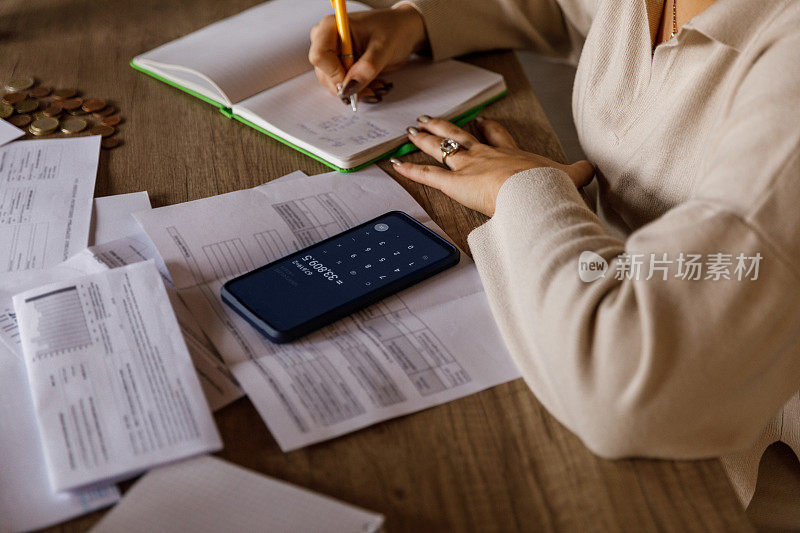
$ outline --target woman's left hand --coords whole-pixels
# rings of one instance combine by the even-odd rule
[[[542,156],[520,150],[508,131],[496,121],[478,119],[478,125],[488,144],[482,143],[466,131],[443,119],[422,116],[418,120],[418,126],[407,129],[409,140],[427,154],[440,161],[442,153],[440,143],[445,138],[453,139],[463,147],[446,158],[447,168],[436,165],[420,165],[392,159],[394,167],[398,173],[407,178],[438,189],[465,206],[490,216],[494,214],[496,198],[503,183],[514,174],[529,169],[543,167],[552,167],[565,171],[578,188],[590,181],[594,173],[594,166],[586,160],[569,165],[560,164]]]

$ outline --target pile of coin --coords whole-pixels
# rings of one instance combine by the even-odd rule
[[[6,92],[0,99],[0,117],[20,128],[25,128],[29,134],[38,137],[51,135],[70,136],[79,134],[102,135],[101,146],[106,149],[111,149],[120,145],[121,141],[117,135],[117,128],[123,121],[116,108],[104,99],[98,98],[82,98],[76,89],[54,89],[38,84],[34,78],[23,76],[11,79],[4,84]]]

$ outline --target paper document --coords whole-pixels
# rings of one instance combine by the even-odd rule
[[[87,247],[93,196],[100,146],[100,136],[81,137],[14,142],[0,148],[0,273],[44,268],[58,264]]]
[[[0,532],[25,531],[43,528],[112,504],[119,499],[119,492],[114,485],[73,491],[57,492],[50,485],[26,371],[12,306],[12,297],[15,293],[56,281],[76,278],[105,269],[94,262],[78,258],[45,270],[6,273],[0,276],[0,451]]]
[[[108,267],[115,268],[138,262],[154,259],[165,279],[165,287],[206,397],[212,411],[216,411],[245,395],[241,389],[220,355],[198,325],[194,317],[186,307],[168,278],[160,258],[147,235],[141,232],[139,234],[91,247],[87,251]]]
[[[141,231],[141,229],[136,221],[131,215],[136,212],[150,210],[151,206],[147,191],[131,193],[95,198],[89,242],[90,245],[100,244],[123,238]]]
[[[17,127],[4,120],[0,120],[0,146],[1,146],[7,143],[25,135],[24,131]]]
[[[200,533],[265,531],[275,533],[315,532],[320,533],[365,533],[378,532],[383,522],[382,516],[265,476],[211,456],[203,456],[152,470],[136,483],[126,494],[124,500],[109,513],[92,529],[93,533],[124,531],[130,533],[141,532],[182,533],[188,531]]]
[[[161,255],[182,298],[223,357],[269,427],[283,451],[335,437],[382,420],[437,405],[519,377],[496,328],[474,264],[465,255],[458,266],[293,343],[275,346],[220,301],[220,288],[226,280],[391,210],[403,210],[443,236],[442,232],[403,189],[377,167],[346,175],[335,173],[306,177],[294,175],[258,187],[136,214]]]
[[[126,479],[156,465],[221,448],[221,443],[160,276],[152,260],[34,289],[15,296],[14,303],[26,367],[51,483],[56,490],[66,490],[102,481]]]

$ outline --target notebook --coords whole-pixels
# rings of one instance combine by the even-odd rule
[[[505,94],[506,86],[501,75],[478,67],[453,60],[433,62],[418,57],[402,68],[383,77],[395,85],[380,104],[361,104],[355,113],[319,84],[307,58],[310,30],[318,21],[332,12],[329,2],[321,0],[272,0],[215,23],[134,58],[131,63],[133,67],[216,106],[227,116],[242,122],[337,170],[354,171],[380,159],[405,154],[415,148],[407,142],[405,131],[422,114],[444,117],[461,124],[475,117],[480,109]],[[347,2],[349,13],[370,8],[362,4]]]

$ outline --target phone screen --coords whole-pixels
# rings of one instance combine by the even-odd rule
[[[226,289],[239,303],[276,330],[288,331],[348,304],[356,302],[393,283],[432,268],[458,254],[457,249],[403,213],[392,212],[288,256],[228,282]]]

